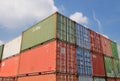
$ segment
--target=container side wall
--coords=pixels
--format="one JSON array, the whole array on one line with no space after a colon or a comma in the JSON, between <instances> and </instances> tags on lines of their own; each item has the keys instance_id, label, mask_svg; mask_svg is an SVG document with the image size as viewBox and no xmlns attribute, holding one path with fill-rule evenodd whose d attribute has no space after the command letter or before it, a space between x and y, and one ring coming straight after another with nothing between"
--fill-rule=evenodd
<instances>
[{"instance_id":1,"label":"container side wall","mask_svg":"<svg viewBox=\"0 0 120 81\"><path fill-rule=\"evenodd\" d=\"M16 38L11 41L10 41L4 45L3 56L3 58L1 59L3 59L7 58L16 54L19 54L20 53L20 49L21 45L22 36L20 36Z\"/></svg>"},{"instance_id":2,"label":"container side wall","mask_svg":"<svg viewBox=\"0 0 120 81\"><path fill-rule=\"evenodd\" d=\"M93 72L93 76L105 76L105 72L104 63L103 55L97 54L93 52L91 53L92 55L92 64L93 68L92 66Z\"/></svg>"},{"instance_id":3,"label":"container side wall","mask_svg":"<svg viewBox=\"0 0 120 81\"><path fill-rule=\"evenodd\" d=\"M92 75L92 67L91 58L90 51L89 50L77 47L76 49L77 59L77 66L78 74L85 75Z\"/></svg>"},{"instance_id":4,"label":"container side wall","mask_svg":"<svg viewBox=\"0 0 120 81\"><path fill-rule=\"evenodd\" d=\"M76 24L76 42L77 46L82 47L88 49L90 49L90 33L87 28L86 28L83 26L79 24Z\"/></svg>"},{"instance_id":5,"label":"container side wall","mask_svg":"<svg viewBox=\"0 0 120 81\"><path fill-rule=\"evenodd\" d=\"M52 39L55 38L56 38L55 35L56 29L55 31L56 21L56 16L57 18L56 14L53 15L45 19L39 23L33 26L27 30L23 32L22 44L21 51L23 51L24 50L32 47L42 43Z\"/></svg>"}]
</instances>

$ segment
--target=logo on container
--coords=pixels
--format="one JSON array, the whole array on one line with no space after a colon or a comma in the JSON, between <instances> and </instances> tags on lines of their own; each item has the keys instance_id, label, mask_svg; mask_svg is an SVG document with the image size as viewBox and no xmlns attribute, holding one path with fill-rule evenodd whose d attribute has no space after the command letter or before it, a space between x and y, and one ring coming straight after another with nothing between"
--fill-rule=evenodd
<instances>
[{"instance_id":1,"label":"logo on container","mask_svg":"<svg viewBox=\"0 0 120 81\"><path fill-rule=\"evenodd\" d=\"M41 27L39 26L35 26L37 27L33 28L32 32L35 32L41 29Z\"/></svg>"}]
</instances>

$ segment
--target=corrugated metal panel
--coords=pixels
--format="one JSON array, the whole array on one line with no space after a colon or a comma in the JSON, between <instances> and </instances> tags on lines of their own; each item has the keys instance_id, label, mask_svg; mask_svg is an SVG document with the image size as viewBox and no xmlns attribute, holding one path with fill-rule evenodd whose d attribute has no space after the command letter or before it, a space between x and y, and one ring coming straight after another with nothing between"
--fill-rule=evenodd
<instances>
[{"instance_id":1,"label":"corrugated metal panel","mask_svg":"<svg viewBox=\"0 0 120 81\"><path fill-rule=\"evenodd\" d=\"M117 81L113 78L107 78L107 80L105 81Z\"/></svg>"},{"instance_id":2,"label":"corrugated metal panel","mask_svg":"<svg viewBox=\"0 0 120 81\"><path fill-rule=\"evenodd\" d=\"M0 76L6 77L11 76L17 76L19 64L19 55L12 57L8 59L3 60L1 63L0 72Z\"/></svg>"},{"instance_id":3,"label":"corrugated metal panel","mask_svg":"<svg viewBox=\"0 0 120 81\"><path fill-rule=\"evenodd\" d=\"M100 34L97 33L91 30L89 30L90 32L90 49L95 52L102 53L102 48L100 38Z\"/></svg>"},{"instance_id":4,"label":"corrugated metal panel","mask_svg":"<svg viewBox=\"0 0 120 81\"><path fill-rule=\"evenodd\" d=\"M106 81L105 78L95 77L94 76L94 81Z\"/></svg>"},{"instance_id":5,"label":"corrugated metal panel","mask_svg":"<svg viewBox=\"0 0 120 81\"><path fill-rule=\"evenodd\" d=\"M92 75L92 67L91 58L90 51L89 50L77 47L76 49L77 59L77 69L78 67L77 71L78 69L78 74L85 75Z\"/></svg>"},{"instance_id":6,"label":"corrugated metal panel","mask_svg":"<svg viewBox=\"0 0 120 81\"><path fill-rule=\"evenodd\" d=\"M57 29L56 27L57 31L56 35L57 33L57 38L63 41L67 41L67 32L66 34L67 30L67 27L66 29L67 25L67 18L64 16L60 14L58 14L57 19Z\"/></svg>"},{"instance_id":7,"label":"corrugated metal panel","mask_svg":"<svg viewBox=\"0 0 120 81\"><path fill-rule=\"evenodd\" d=\"M108 56L112 57L112 53L111 44L110 40L101 35L100 35L102 47L103 52L101 53L104 54Z\"/></svg>"},{"instance_id":8,"label":"corrugated metal panel","mask_svg":"<svg viewBox=\"0 0 120 81\"><path fill-rule=\"evenodd\" d=\"M37 24L27 30L23 32L22 45L21 50L24 50L32 47L39 44L49 40L55 38L56 27L55 29L56 25L56 16L58 15L55 14L51 16Z\"/></svg>"},{"instance_id":9,"label":"corrugated metal panel","mask_svg":"<svg viewBox=\"0 0 120 81\"><path fill-rule=\"evenodd\" d=\"M2 59L5 59L6 58L14 55L20 53L20 49L21 45L22 36L18 36L20 37L17 37L11 41L10 41L4 45L3 55Z\"/></svg>"},{"instance_id":10,"label":"corrugated metal panel","mask_svg":"<svg viewBox=\"0 0 120 81\"><path fill-rule=\"evenodd\" d=\"M104 64L104 60L103 55L97 54L94 52L90 53L92 54L92 64L93 72L93 76L105 76L105 71ZM99 67L98 68L98 66L99 66Z\"/></svg>"},{"instance_id":11,"label":"corrugated metal panel","mask_svg":"<svg viewBox=\"0 0 120 81\"><path fill-rule=\"evenodd\" d=\"M5 77L1 80L4 81L16 81L16 79L12 77Z\"/></svg>"},{"instance_id":12,"label":"corrugated metal panel","mask_svg":"<svg viewBox=\"0 0 120 81\"><path fill-rule=\"evenodd\" d=\"M104 56L105 64L106 73L107 75L105 76L110 77L115 77L114 71L112 58Z\"/></svg>"},{"instance_id":13,"label":"corrugated metal panel","mask_svg":"<svg viewBox=\"0 0 120 81\"><path fill-rule=\"evenodd\" d=\"M65 41L72 44L75 44L75 22L74 22L66 17L58 13L55 13L37 24L33 26L27 30L23 32L23 36L22 45L21 49L22 51L35 46L47 41L51 40L52 39L56 39L56 38L60 40Z\"/></svg>"},{"instance_id":14,"label":"corrugated metal panel","mask_svg":"<svg viewBox=\"0 0 120 81\"><path fill-rule=\"evenodd\" d=\"M73 44L75 44L76 40L75 39L76 34L75 29L75 22L74 22L71 20L67 18L67 42Z\"/></svg>"},{"instance_id":15,"label":"corrugated metal panel","mask_svg":"<svg viewBox=\"0 0 120 81\"><path fill-rule=\"evenodd\" d=\"M114 70L116 77L120 77L120 61L115 59L113 59L114 66Z\"/></svg>"},{"instance_id":16,"label":"corrugated metal panel","mask_svg":"<svg viewBox=\"0 0 120 81\"><path fill-rule=\"evenodd\" d=\"M74 75L58 74L57 75L55 74L47 74L45 75L31 76L22 77L18 78L18 81L78 81L77 77Z\"/></svg>"},{"instance_id":17,"label":"corrugated metal panel","mask_svg":"<svg viewBox=\"0 0 120 81\"><path fill-rule=\"evenodd\" d=\"M89 49L90 49L90 33L87 28L79 24L76 24L76 43L79 47L83 47Z\"/></svg>"},{"instance_id":18,"label":"corrugated metal panel","mask_svg":"<svg viewBox=\"0 0 120 81\"><path fill-rule=\"evenodd\" d=\"M93 80L91 76L79 76L78 79L78 81L93 81Z\"/></svg>"},{"instance_id":19,"label":"corrugated metal panel","mask_svg":"<svg viewBox=\"0 0 120 81\"><path fill-rule=\"evenodd\" d=\"M1 62L2 58L3 53L4 45L1 45L0 48L0 60Z\"/></svg>"},{"instance_id":20,"label":"corrugated metal panel","mask_svg":"<svg viewBox=\"0 0 120 81\"><path fill-rule=\"evenodd\" d=\"M115 42L111 41L112 54L115 59L116 59L120 58L118 56L117 44Z\"/></svg>"},{"instance_id":21,"label":"corrugated metal panel","mask_svg":"<svg viewBox=\"0 0 120 81\"><path fill-rule=\"evenodd\" d=\"M73 74L77 73L77 69L76 60L76 49L74 45L67 44L67 73L72 74Z\"/></svg>"},{"instance_id":22,"label":"corrugated metal panel","mask_svg":"<svg viewBox=\"0 0 120 81\"><path fill-rule=\"evenodd\" d=\"M65 73L69 73L73 74L76 73L76 68L77 70L76 64L76 60L75 62L76 58L75 53L76 49L75 51L75 46L70 45L65 42L55 40L53 41L52 41L36 47L30 50L25 51L20 54L21 59L20 60L20 67L19 74L35 73L36 72L54 72ZM68 46L68 50L67 48ZM68 55L67 53L68 51ZM34 60L31 60L32 59Z\"/></svg>"},{"instance_id":23,"label":"corrugated metal panel","mask_svg":"<svg viewBox=\"0 0 120 81\"><path fill-rule=\"evenodd\" d=\"M118 45L117 44L118 54L120 60L120 46Z\"/></svg>"}]
</instances>

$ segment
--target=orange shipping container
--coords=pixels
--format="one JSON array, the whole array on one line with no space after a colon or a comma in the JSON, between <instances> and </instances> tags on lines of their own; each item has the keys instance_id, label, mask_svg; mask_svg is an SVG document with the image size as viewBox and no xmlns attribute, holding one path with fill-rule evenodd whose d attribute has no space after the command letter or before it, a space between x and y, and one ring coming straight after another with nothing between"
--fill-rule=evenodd
<instances>
[{"instance_id":1,"label":"orange shipping container","mask_svg":"<svg viewBox=\"0 0 120 81\"><path fill-rule=\"evenodd\" d=\"M19 74L26 74L39 72L43 73L41 72L53 72L66 73L67 71L67 52L66 54L67 50L66 52L67 48L67 44L64 42L54 40L54 41L49 42L42 45L36 47L32 49L26 51L20 54L20 63ZM69 70L70 68L70 72L77 72L73 70L74 68L76 71L76 65L75 61L73 64L73 59L71 58L75 58L75 57L74 53L75 54L72 50L73 53L69 53L70 55L70 59L72 59L71 63L72 62L71 64L70 62L70 66L72 64L72 68L70 67Z\"/></svg>"},{"instance_id":2,"label":"orange shipping container","mask_svg":"<svg viewBox=\"0 0 120 81\"><path fill-rule=\"evenodd\" d=\"M46 74L46 75L32 76L21 77L17 79L19 80L16 81L78 81L77 77L75 75L71 75L59 74L60 75L52 74Z\"/></svg>"},{"instance_id":3,"label":"orange shipping container","mask_svg":"<svg viewBox=\"0 0 120 81\"><path fill-rule=\"evenodd\" d=\"M5 77L12 76L16 76L18 72L19 62L19 55L13 57L11 57L2 61L1 63L0 70L0 76Z\"/></svg>"},{"instance_id":4,"label":"orange shipping container","mask_svg":"<svg viewBox=\"0 0 120 81\"><path fill-rule=\"evenodd\" d=\"M102 48L103 52L102 53L106 55L111 57L112 55L111 44L110 40L105 37L101 35L100 37L101 39Z\"/></svg>"}]
</instances>

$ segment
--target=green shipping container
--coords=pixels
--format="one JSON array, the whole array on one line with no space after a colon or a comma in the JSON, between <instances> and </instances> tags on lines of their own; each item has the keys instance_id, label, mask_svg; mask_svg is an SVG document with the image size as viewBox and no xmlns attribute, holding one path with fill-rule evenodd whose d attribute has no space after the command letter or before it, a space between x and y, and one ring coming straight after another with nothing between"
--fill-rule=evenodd
<instances>
[{"instance_id":1,"label":"green shipping container","mask_svg":"<svg viewBox=\"0 0 120 81\"><path fill-rule=\"evenodd\" d=\"M115 42L111 41L112 54L115 59L118 59L119 58L118 54L117 45Z\"/></svg>"},{"instance_id":2,"label":"green shipping container","mask_svg":"<svg viewBox=\"0 0 120 81\"><path fill-rule=\"evenodd\" d=\"M0 48L0 60L1 62L2 58L3 53L4 45L1 45Z\"/></svg>"},{"instance_id":3,"label":"green shipping container","mask_svg":"<svg viewBox=\"0 0 120 81\"><path fill-rule=\"evenodd\" d=\"M23 32L23 36L22 41L21 51L25 50L40 44L53 39L58 39L64 41L65 41L71 44L75 44L75 22L62 15L58 13L56 13L52 15L42 21L35 25Z\"/></svg>"},{"instance_id":4,"label":"green shipping container","mask_svg":"<svg viewBox=\"0 0 120 81\"><path fill-rule=\"evenodd\" d=\"M106 75L108 77L115 77L114 71L112 58L105 56L104 57L105 63Z\"/></svg>"},{"instance_id":5,"label":"green shipping container","mask_svg":"<svg viewBox=\"0 0 120 81\"><path fill-rule=\"evenodd\" d=\"M116 59L113 59L114 68L115 76L116 77L120 77L120 61Z\"/></svg>"},{"instance_id":6,"label":"green shipping container","mask_svg":"<svg viewBox=\"0 0 120 81\"><path fill-rule=\"evenodd\" d=\"M94 81L106 81L105 78L95 77L94 76Z\"/></svg>"}]
</instances>

